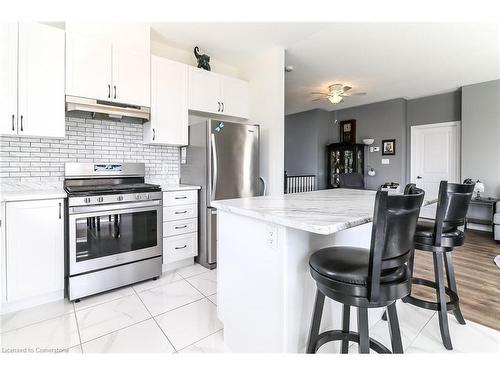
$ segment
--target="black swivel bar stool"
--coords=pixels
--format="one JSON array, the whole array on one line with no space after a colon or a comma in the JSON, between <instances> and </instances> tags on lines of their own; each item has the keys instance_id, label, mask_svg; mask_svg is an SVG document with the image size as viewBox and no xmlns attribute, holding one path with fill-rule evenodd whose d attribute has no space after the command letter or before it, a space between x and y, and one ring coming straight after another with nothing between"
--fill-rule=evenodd
<instances>
[{"instance_id":1,"label":"black swivel bar stool","mask_svg":"<svg viewBox=\"0 0 500 375\"><path fill-rule=\"evenodd\" d=\"M453 350L448 326L447 311L452 311L459 323L463 325L465 321L460 310L451 252L454 247L464 245L464 233L457 228L465 224L465 219L474 188L474 183L458 184L441 181L439 191L437 208L435 220L419 220L415 235L415 250L420 250L432 252L434 268L434 281L418 278L413 278L411 283L434 288L437 293L437 303L426 301L410 295L404 298L403 301L422 308L438 311L439 323L442 340L444 345L448 350ZM413 273L413 255L408 262L412 275ZM443 265L443 259L446 272L447 288L444 282ZM446 294L451 299L446 303Z\"/></svg>"},{"instance_id":2,"label":"black swivel bar stool","mask_svg":"<svg viewBox=\"0 0 500 375\"><path fill-rule=\"evenodd\" d=\"M370 249L342 246L325 248L317 251L312 255L309 262L311 275L316 282L317 288L314 310L307 346L307 353L315 353L324 343L342 340L342 353L347 353L349 341L358 342L360 353L368 353L370 348L379 353L391 353L384 345L369 337L368 326L368 308L386 307L389 319L392 348L393 353L402 353L403 351L395 301L410 294L411 284L411 273L406 263L413 253L413 240L424 195L423 190L408 186L407 195L388 195L388 192L378 191L375 200L374 215ZM333 330L319 333L325 296L343 304L342 330ZM350 306L358 307L358 333L349 330Z\"/></svg>"}]
</instances>

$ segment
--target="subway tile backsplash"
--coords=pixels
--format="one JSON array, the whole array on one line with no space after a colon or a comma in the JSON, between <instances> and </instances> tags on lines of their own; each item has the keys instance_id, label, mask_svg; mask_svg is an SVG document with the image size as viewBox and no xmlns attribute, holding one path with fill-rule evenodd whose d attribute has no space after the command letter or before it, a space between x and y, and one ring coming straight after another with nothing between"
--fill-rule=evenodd
<instances>
[{"instance_id":1,"label":"subway tile backsplash","mask_svg":"<svg viewBox=\"0 0 500 375\"><path fill-rule=\"evenodd\" d=\"M8 183L15 182L36 182L45 181L49 182L62 181L64 177L64 162L144 162L146 166L146 179L172 184L179 183L179 153L177 147L143 144L142 124L120 121L100 120L82 117L66 117L66 137L62 139L0 136L0 175L2 182Z\"/></svg>"}]
</instances>

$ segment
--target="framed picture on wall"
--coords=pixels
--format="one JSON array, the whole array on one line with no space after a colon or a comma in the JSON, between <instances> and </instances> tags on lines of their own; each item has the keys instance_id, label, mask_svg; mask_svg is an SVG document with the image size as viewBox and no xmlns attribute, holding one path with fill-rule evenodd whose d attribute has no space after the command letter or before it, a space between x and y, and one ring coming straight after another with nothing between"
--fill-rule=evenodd
<instances>
[{"instance_id":1,"label":"framed picture on wall","mask_svg":"<svg viewBox=\"0 0 500 375\"><path fill-rule=\"evenodd\" d=\"M340 141L343 143L352 143L352 144L356 143L356 120L352 119L350 120L346 120L340 121Z\"/></svg>"},{"instance_id":2,"label":"framed picture on wall","mask_svg":"<svg viewBox=\"0 0 500 375\"><path fill-rule=\"evenodd\" d=\"M392 140L382 140L382 155L395 155L395 139L390 139Z\"/></svg>"}]
</instances>

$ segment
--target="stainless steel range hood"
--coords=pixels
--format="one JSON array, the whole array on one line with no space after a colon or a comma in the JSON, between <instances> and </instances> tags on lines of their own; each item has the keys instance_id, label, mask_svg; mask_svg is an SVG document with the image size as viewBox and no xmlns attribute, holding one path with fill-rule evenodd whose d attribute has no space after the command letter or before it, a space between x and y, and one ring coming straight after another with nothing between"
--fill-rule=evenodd
<instances>
[{"instance_id":1,"label":"stainless steel range hood","mask_svg":"<svg viewBox=\"0 0 500 375\"><path fill-rule=\"evenodd\" d=\"M150 108L119 103L85 98L70 96L66 96L66 112L78 111L89 112L93 113L104 114L112 118L120 118L125 117L140 118L147 122L150 118Z\"/></svg>"}]
</instances>

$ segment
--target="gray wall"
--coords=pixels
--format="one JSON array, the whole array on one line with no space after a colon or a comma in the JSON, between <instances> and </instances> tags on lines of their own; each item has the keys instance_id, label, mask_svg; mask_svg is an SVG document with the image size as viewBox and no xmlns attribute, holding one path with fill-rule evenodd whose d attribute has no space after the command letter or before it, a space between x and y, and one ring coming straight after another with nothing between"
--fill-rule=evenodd
<instances>
[{"instance_id":1,"label":"gray wall","mask_svg":"<svg viewBox=\"0 0 500 375\"><path fill-rule=\"evenodd\" d=\"M407 102L407 122L408 126L420 125L445 122L460 121L461 117L461 90L447 93L409 100Z\"/></svg>"},{"instance_id":2,"label":"gray wall","mask_svg":"<svg viewBox=\"0 0 500 375\"><path fill-rule=\"evenodd\" d=\"M392 100L344 109L331 112L332 120L343 121L341 120L356 119L356 138L357 143L362 143L362 139L367 138L374 138L376 142L371 146L380 146L383 139L396 139L396 154L393 156L382 156L381 151L370 153L367 146L365 149L365 184L367 189L376 189L385 182L398 182L402 184L405 182L406 154L406 101L401 98ZM377 171L375 176L371 177L366 174L369 165ZM389 159L390 164L386 165L381 164L381 158ZM338 124L335 130L338 133Z\"/></svg>"},{"instance_id":3,"label":"gray wall","mask_svg":"<svg viewBox=\"0 0 500 375\"><path fill-rule=\"evenodd\" d=\"M496 80L462 87L462 176L466 178L479 179L485 184L485 196L500 197L500 80Z\"/></svg>"},{"instance_id":4,"label":"gray wall","mask_svg":"<svg viewBox=\"0 0 500 375\"><path fill-rule=\"evenodd\" d=\"M323 189L326 187L326 151L325 147L327 144L337 140L330 121L330 112L318 109L285 116L285 171L290 175L294 175L313 174L317 176L317 189Z\"/></svg>"}]
</instances>

